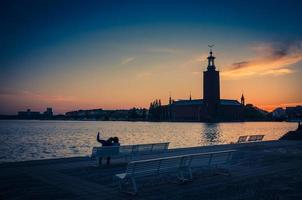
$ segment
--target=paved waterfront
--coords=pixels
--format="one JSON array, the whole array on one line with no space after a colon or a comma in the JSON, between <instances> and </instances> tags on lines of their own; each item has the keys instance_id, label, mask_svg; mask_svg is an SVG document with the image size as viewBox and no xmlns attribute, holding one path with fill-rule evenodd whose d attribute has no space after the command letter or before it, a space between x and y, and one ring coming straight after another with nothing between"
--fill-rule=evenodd
<instances>
[{"instance_id":1,"label":"paved waterfront","mask_svg":"<svg viewBox=\"0 0 302 200\"><path fill-rule=\"evenodd\" d=\"M225 145L177 149L171 150L164 156L177 155L189 153L201 152L232 149L237 149L230 166L231 175L222 175L215 172L204 171L199 169L193 171L194 181L181 184L175 184L173 177L162 177L149 180L145 179L137 181L140 187L137 195L133 196L122 193L120 193L116 184L112 179L115 174L125 171L126 165L117 161L110 167L99 168L95 166L95 162L85 157L10 163L0 164L0 199L103 199L213 199L302 199L302 142L290 141L269 141L260 143Z\"/></svg>"}]
</instances>

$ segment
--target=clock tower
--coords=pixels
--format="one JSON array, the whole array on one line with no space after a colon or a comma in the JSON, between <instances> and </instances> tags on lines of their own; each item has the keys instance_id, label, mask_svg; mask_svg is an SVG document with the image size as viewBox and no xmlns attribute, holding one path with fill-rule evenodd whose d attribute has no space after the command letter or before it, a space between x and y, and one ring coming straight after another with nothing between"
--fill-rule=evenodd
<instances>
[{"instance_id":1,"label":"clock tower","mask_svg":"<svg viewBox=\"0 0 302 200\"><path fill-rule=\"evenodd\" d=\"M214 61L215 61L215 57L213 55L212 49L210 49L210 54L207 58L208 60L208 64L207 69L203 74L203 98L206 111L207 115L211 118L217 117L219 108L220 102L220 84L219 71L216 70L216 67Z\"/></svg>"}]
</instances>

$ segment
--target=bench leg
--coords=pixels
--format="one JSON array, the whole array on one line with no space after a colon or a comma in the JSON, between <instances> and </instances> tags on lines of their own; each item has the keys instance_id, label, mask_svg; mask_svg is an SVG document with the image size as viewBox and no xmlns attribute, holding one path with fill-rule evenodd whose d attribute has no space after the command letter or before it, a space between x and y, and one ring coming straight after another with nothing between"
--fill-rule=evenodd
<instances>
[{"instance_id":1,"label":"bench leg","mask_svg":"<svg viewBox=\"0 0 302 200\"><path fill-rule=\"evenodd\" d=\"M134 178L119 179L118 177L118 184L120 191L128 194L135 195L136 195L137 191L138 191L136 182ZM131 181L132 186L133 188L131 189L134 189L129 191L126 186L126 184L129 182L127 181Z\"/></svg>"},{"instance_id":2,"label":"bench leg","mask_svg":"<svg viewBox=\"0 0 302 200\"><path fill-rule=\"evenodd\" d=\"M137 186L136 182L134 178L131 178L131 180L133 187L134 194L138 193L137 192Z\"/></svg>"},{"instance_id":3,"label":"bench leg","mask_svg":"<svg viewBox=\"0 0 302 200\"><path fill-rule=\"evenodd\" d=\"M188 169L181 169L179 172L178 178L183 182L188 181L192 181L193 177L192 178L192 173L191 168L186 168ZM185 178L184 173L187 173L188 178Z\"/></svg>"},{"instance_id":4,"label":"bench leg","mask_svg":"<svg viewBox=\"0 0 302 200\"><path fill-rule=\"evenodd\" d=\"M123 181L121 180L119 180L118 183L120 191L122 191L123 187L122 189Z\"/></svg>"},{"instance_id":5,"label":"bench leg","mask_svg":"<svg viewBox=\"0 0 302 200\"><path fill-rule=\"evenodd\" d=\"M100 166L100 159L97 155L96 160L96 165L97 167Z\"/></svg>"},{"instance_id":6,"label":"bench leg","mask_svg":"<svg viewBox=\"0 0 302 200\"><path fill-rule=\"evenodd\" d=\"M182 182L184 179L184 177L182 169L181 171L180 169L178 177Z\"/></svg>"},{"instance_id":7,"label":"bench leg","mask_svg":"<svg viewBox=\"0 0 302 200\"><path fill-rule=\"evenodd\" d=\"M118 181L118 186L121 192L123 192L123 185L125 184L125 180L123 179L117 178L115 178L113 179Z\"/></svg>"},{"instance_id":8,"label":"bench leg","mask_svg":"<svg viewBox=\"0 0 302 200\"><path fill-rule=\"evenodd\" d=\"M192 172L191 168L188 168L189 180L192 180L193 179Z\"/></svg>"},{"instance_id":9,"label":"bench leg","mask_svg":"<svg viewBox=\"0 0 302 200\"><path fill-rule=\"evenodd\" d=\"M102 166L102 159L103 161L102 157L97 156L96 159L96 165L97 167Z\"/></svg>"}]
</instances>

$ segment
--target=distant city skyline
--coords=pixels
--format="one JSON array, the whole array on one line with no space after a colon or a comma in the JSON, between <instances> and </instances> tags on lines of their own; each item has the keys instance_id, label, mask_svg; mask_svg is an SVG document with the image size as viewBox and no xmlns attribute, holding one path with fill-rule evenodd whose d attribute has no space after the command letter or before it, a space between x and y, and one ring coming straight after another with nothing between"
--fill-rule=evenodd
<instances>
[{"instance_id":1,"label":"distant city skyline","mask_svg":"<svg viewBox=\"0 0 302 200\"><path fill-rule=\"evenodd\" d=\"M302 73L302 1L254 1L250 2L234 1L188 1L184 2L172 1L133 1L129 2L109 1L92 1L88 3L84 1L61 1L1 1L0 6L0 114L15 114L19 111L29 109L41 111L50 106L56 114L73 110L98 108L109 109L128 109L134 107L147 107L155 99L161 99L162 103L167 104L171 93L173 99L189 99L190 92L193 98L202 98L202 74L207 66L208 44L215 44L213 51L218 59L216 65L221 75L221 98L240 98L243 92L247 103L251 103L261 108L269 111L277 107L302 105L301 81Z\"/></svg>"}]
</instances>

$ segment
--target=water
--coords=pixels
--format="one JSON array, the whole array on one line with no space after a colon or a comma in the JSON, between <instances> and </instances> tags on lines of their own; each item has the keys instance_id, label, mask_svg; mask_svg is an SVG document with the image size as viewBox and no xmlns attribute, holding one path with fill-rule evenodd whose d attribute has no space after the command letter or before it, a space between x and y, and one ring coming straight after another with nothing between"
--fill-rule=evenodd
<instances>
[{"instance_id":1,"label":"water","mask_svg":"<svg viewBox=\"0 0 302 200\"><path fill-rule=\"evenodd\" d=\"M199 123L166 123L138 122L115 122L93 121L8 121L0 120L0 162L5 162L27 160L33 160L51 158L79 156L85 156L90 154L93 146L100 146L96 141L96 135L97 131L101 132L103 137L118 136L122 144L152 143L157 142L170 142L169 148L186 147L227 143L235 142L240 135L257 134L265 134L264 140L272 140L277 139L289 130L293 130L298 126L294 123L278 122L256 122L234 123L219 123L215 124Z\"/></svg>"}]
</instances>

